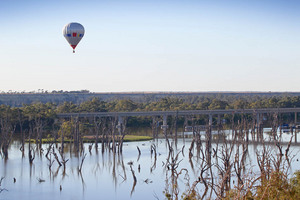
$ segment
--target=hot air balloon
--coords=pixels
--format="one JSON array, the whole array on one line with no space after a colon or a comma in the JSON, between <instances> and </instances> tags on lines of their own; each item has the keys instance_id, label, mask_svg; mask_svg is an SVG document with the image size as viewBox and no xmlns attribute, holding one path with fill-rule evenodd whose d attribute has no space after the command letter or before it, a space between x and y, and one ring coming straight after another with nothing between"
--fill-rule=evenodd
<instances>
[{"instance_id":1,"label":"hot air balloon","mask_svg":"<svg viewBox=\"0 0 300 200\"><path fill-rule=\"evenodd\" d=\"M75 53L75 49L78 44L84 35L85 31L83 26L81 24L74 22L67 24L63 27L63 34L66 39L70 45L73 49L73 53Z\"/></svg>"}]
</instances>

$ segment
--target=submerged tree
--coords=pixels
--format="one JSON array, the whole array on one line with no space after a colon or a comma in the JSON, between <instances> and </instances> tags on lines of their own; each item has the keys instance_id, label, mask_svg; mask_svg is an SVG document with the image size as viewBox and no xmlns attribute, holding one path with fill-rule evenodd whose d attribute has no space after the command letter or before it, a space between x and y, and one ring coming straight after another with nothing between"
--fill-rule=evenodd
<instances>
[{"instance_id":1,"label":"submerged tree","mask_svg":"<svg viewBox=\"0 0 300 200\"><path fill-rule=\"evenodd\" d=\"M1 149L5 159L8 159L8 151L9 145L12 139L13 134L15 133L16 125L15 121L14 121L16 118L16 112L12 112L14 111L9 107L11 106L1 105L0 106L0 118L1 136Z\"/></svg>"}]
</instances>

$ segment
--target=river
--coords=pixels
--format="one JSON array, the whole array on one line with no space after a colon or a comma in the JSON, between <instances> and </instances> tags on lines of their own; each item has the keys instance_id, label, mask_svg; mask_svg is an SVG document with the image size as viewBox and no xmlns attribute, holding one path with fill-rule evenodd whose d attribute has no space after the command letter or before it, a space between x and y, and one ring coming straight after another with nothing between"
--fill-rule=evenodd
<instances>
[{"instance_id":1,"label":"river","mask_svg":"<svg viewBox=\"0 0 300 200\"><path fill-rule=\"evenodd\" d=\"M124 144L122 155L114 154L107 150L102 154L100 144L98 152L93 148L91 152L88 151L88 144L84 144L85 152L76 156L75 152L70 152L70 146L66 145L64 154L65 158L70 160L66 163L66 168L65 172L54 159L54 154L49 154L53 164L49 170L49 161L45 156L49 144L42 144L43 153L35 153L35 158L32 165L29 164L28 157L28 143L25 147L25 157L22 157L22 153L19 149L21 145L19 141L13 141L9 148L9 160L0 159L0 176L4 177L0 188L4 189L0 194L0 199L20 199L24 200L41 199L45 200L62 199L66 200L101 199L165 199L166 192L174 195L172 174L168 167L167 161L170 157L168 145L165 139L161 138L155 140L139 142L128 142ZM199 175L203 166L202 163L201 153L197 153L196 149L192 150L193 155L191 161L189 159L189 149L191 144L192 138L188 137L192 133L185 133L186 138L179 138L176 143L174 139L169 140L173 150L173 159L178 155L176 172L178 176L176 180L179 197L183 193L192 185ZM246 162L246 170L244 174L250 176L255 176L259 174L259 169L257 163L257 153L262 151L262 143L253 141L249 133L249 141ZM291 174L295 171L300 169L300 155L298 154L300 147L293 139L293 143L290 148L290 162L289 173ZM283 151L285 151L292 134L288 132L283 132L281 138ZM224 151L224 142L212 142L212 149L220 154ZM276 157L276 146L271 142L265 145L274 157ZM270 129L265 129L264 134L265 141L270 141L272 138L269 133ZM224 133L228 140L227 145L230 145L230 139L232 134L229 130ZM197 189L200 194L205 190L203 184L198 184ZM85 154L87 154L83 162L81 173L78 169ZM218 176L217 168L213 168L212 173L216 176ZM151 154L151 147L155 146L156 156L153 150ZM212 157L212 165L215 165L216 159ZM235 176L233 174L232 183L232 187L234 184ZM218 134L213 134L213 138L218 138ZM59 144L55 150L58 155ZM141 152L141 154L139 158L138 146ZM181 169L185 169L182 173L178 175ZM206 170L206 173L208 180L210 176ZM231 154L231 159L234 159L235 155ZM237 150L236 143L233 151ZM204 140L204 134L200 137ZM203 140L203 148L206 143ZM137 179L135 184L134 175ZM212 197L216 196L213 191Z\"/></svg>"}]
</instances>

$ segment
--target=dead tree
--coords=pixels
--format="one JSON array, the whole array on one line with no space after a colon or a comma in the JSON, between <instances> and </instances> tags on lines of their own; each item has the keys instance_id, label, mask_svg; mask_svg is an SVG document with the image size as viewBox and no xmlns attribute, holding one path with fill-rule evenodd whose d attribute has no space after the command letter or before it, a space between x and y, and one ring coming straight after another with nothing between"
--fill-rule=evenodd
<instances>
[{"instance_id":1,"label":"dead tree","mask_svg":"<svg viewBox=\"0 0 300 200\"><path fill-rule=\"evenodd\" d=\"M124 137L126 136L127 132L126 133L127 118L125 118L124 120L123 118L123 123L120 124L120 129L121 135L118 146L118 152L121 153L122 153L123 149L123 145Z\"/></svg>"},{"instance_id":2,"label":"dead tree","mask_svg":"<svg viewBox=\"0 0 300 200\"><path fill-rule=\"evenodd\" d=\"M12 111L9 107L3 106L5 107L0 107L0 123L1 139L0 141L1 149L5 159L8 159L8 149L12 139L12 135L14 134L16 127L16 126L13 122L13 116L14 118Z\"/></svg>"},{"instance_id":3,"label":"dead tree","mask_svg":"<svg viewBox=\"0 0 300 200\"><path fill-rule=\"evenodd\" d=\"M139 160L141 155L141 151L139 147L137 145L137 149L139 154L138 153L137 163Z\"/></svg>"},{"instance_id":4,"label":"dead tree","mask_svg":"<svg viewBox=\"0 0 300 200\"><path fill-rule=\"evenodd\" d=\"M17 109L17 117L19 124L20 131L21 135L21 145L20 149L22 153L22 157L26 156L25 155L24 150L25 152L25 133L23 129L24 121L25 121L23 113L21 109Z\"/></svg>"},{"instance_id":5,"label":"dead tree","mask_svg":"<svg viewBox=\"0 0 300 200\"><path fill-rule=\"evenodd\" d=\"M152 132L153 138L157 138L158 136L158 128L159 122L158 121L158 117L154 116L152 118L151 128L152 126Z\"/></svg>"},{"instance_id":6,"label":"dead tree","mask_svg":"<svg viewBox=\"0 0 300 200\"><path fill-rule=\"evenodd\" d=\"M98 149L99 135L101 128L102 122L101 118L97 118L95 115L94 120L94 127L96 135L95 136L95 149L97 153Z\"/></svg>"},{"instance_id":7,"label":"dead tree","mask_svg":"<svg viewBox=\"0 0 300 200\"><path fill-rule=\"evenodd\" d=\"M53 144L54 143L52 143L48 146L47 151L45 156L49 162L48 167L49 167L49 171L51 172L51 168L54 162L54 160L52 160L51 156L51 152Z\"/></svg>"},{"instance_id":8,"label":"dead tree","mask_svg":"<svg viewBox=\"0 0 300 200\"><path fill-rule=\"evenodd\" d=\"M256 155L257 161L260 171L261 182L263 183L267 180L269 179L271 172L271 165L270 154L271 150L268 148L266 146L264 142L263 140L263 148L261 152L262 153L256 152Z\"/></svg>"},{"instance_id":9,"label":"dead tree","mask_svg":"<svg viewBox=\"0 0 300 200\"><path fill-rule=\"evenodd\" d=\"M79 143L80 145L80 130L79 128L80 124L79 119L80 118L76 117L74 119L73 117L74 123L74 132L73 141L75 148L75 150L78 154L80 149Z\"/></svg>"},{"instance_id":10,"label":"dead tree","mask_svg":"<svg viewBox=\"0 0 300 200\"><path fill-rule=\"evenodd\" d=\"M60 162L63 166L63 174L65 174L66 168L66 164L69 160L70 159L66 159L63 152L61 151L59 151L60 156L61 158L61 162Z\"/></svg>"},{"instance_id":11,"label":"dead tree","mask_svg":"<svg viewBox=\"0 0 300 200\"><path fill-rule=\"evenodd\" d=\"M233 162L231 158L233 153L233 149L236 139L236 134L235 134L233 142L230 143L226 140L224 140L224 144L221 148L220 152L221 156L219 159L221 160L222 164L223 165L217 164L216 165L216 166L219 172L219 180L220 180L217 186L218 187L218 191L217 194L218 198L222 198L225 196L225 192L230 190L231 179L231 175L233 164Z\"/></svg>"},{"instance_id":12,"label":"dead tree","mask_svg":"<svg viewBox=\"0 0 300 200\"><path fill-rule=\"evenodd\" d=\"M53 147L53 152L52 152L55 158L55 159L57 162L60 168L62 165L57 154L56 155L55 151ZM62 152L62 148L61 147L59 151Z\"/></svg>"},{"instance_id":13,"label":"dead tree","mask_svg":"<svg viewBox=\"0 0 300 200\"><path fill-rule=\"evenodd\" d=\"M130 165L131 172L133 177L133 184L131 192L131 197L133 193L136 185L137 183L137 179L135 175L135 173L132 167L132 165Z\"/></svg>"},{"instance_id":14,"label":"dead tree","mask_svg":"<svg viewBox=\"0 0 300 200\"><path fill-rule=\"evenodd\" d=\"M175 143L177 144L178 130L177 122L178 120L178 111L176 111L176 114L174 122L175 132L174 139L175 137Z\"/></svg>"},{"instance_id":15,"label":"dead tree","mask_svg":"<svg viewBox=\"0 0 300 200\"><path fill-rule=\"evenodd\" d=\"M12 139L12 136L15 131L15 126L13 125L9 122L5 120L1 119L0 118L1 134L1 149L5 159L8 159L8 149Z\"/></svg>"},{"instance_id":16,"label":"dead tree","mask_svg":"<svg viewBox=\"0 0 300 200\"><path fill-rule=\"evenodd\" d=\"M102 129L101 127L102 133L101 141L102 145L101 143L102 147L101 150L102 154L103 154L105 150L105 146L107 145L108 137L108 133L107 122L107 118L102 119L104 120L102 124Z\"/></svg>"},{"instance_id":17,"label":"dead tree","mask_svg":"<svg viewBox=\"0 0 300 200\"><path fill-rule=\"evenodd\" d=\"M31 136L33 133L33 129L31 124L29 124L29 137L28 152L28 156L30 165L32 164L34 159L35 159L35 151L32 149L31 144Z\"/></svg>"},{"instance_id":18,"label":"dead tree","mask_svg":"<svg viewBox=\"0 0 300 200\"><path fill-rule=\"evenodd\" d=\"M41 116L36 116L34 119L35 123L36 137L36 144L38 144L38 147L41 151L42 141L42 136L45 125L46 125L44 121Z\"/></svg>"},{"instance_id":19,"label":"dead tree","mask_svg":"<svg viewBox=\"0 0 300 200\"><path fill-rule=\"evenodd\" d=\"M110 122L111 120L111 128L109 129L110 131L110 135L109 139L110 138L112 142L112 147L109 149L113 149L112 150L115 155L116 151L116 127L117 117L113 117L115 118L111 118Z\"/></svg>"},{"instance_id":20,"label":"dead tree","mask_svg":"<svg viewBox=\"0 0 300 200\"><path fill-rule=\"evenodd\" d=\"M176 155L174 150L170 145L169 148L169 154L166 163L166 181L169 179L171 180L171 185L168 185L166 186L171 188L171 192L167 192L166 196L168 196L172 199L178 199L179 193L179 189L178 182L179 176L185 172L185 176L189 175L188 174L188 170L184 168L183 168L178 171L179 164L181 163L182 159L180 161L179 156L182 155L180 150ZM170 176L168 176L168 172L170 172ZM168 191L167 187L166 189L166 191Z\"/></svg>"},{"instance_id":21,"label":"dead tree","mask_svg":"<svg viewBox=\"0 0 300 200\"><path fill-rule=\"evenodd\" d=\"M156 145L154 144L151 145L151 151L150 149L151 153L151 160L152 158L153 153L154 155L154 160L153 164L150 169L151 174L154 170L155 170L157 161L157 156Z\"/></svg>"},{"instance_id":22,"label":"dead tree","mask_svg":"<svg viewBox=\"0 0 300 200\"><path fill-rule=\"evenodd\" d=\"M81 163L78 167L78 172L81 173L82 167L87 154L85 153L82 158L81 161Z\"/></svg>"}]
</instances>

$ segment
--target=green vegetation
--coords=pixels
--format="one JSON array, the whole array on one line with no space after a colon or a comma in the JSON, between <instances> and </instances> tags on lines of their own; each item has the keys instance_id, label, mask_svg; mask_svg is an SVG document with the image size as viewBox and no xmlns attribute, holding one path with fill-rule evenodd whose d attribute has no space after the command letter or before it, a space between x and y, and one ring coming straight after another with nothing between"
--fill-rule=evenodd
<instances>
[{"instance_id":1,"label":"green vegetation","mask_svg":"<svg viewBox=\"0 0 300 200\"><path fill-rule=\"evenodd\" d=\"M232 199L239 200L270 200L268 199L289 200L300 199L300 171L295 172L292 178L288 178L287 172L280 171L276 170L271 170L270 174L265 178L262 174L257 178L248 177L249 182L241 186L237 186L225 193L224 197L217 199L232 200ZM181 195L181 200L194 200L203 199L200 194L201 192L193 187L188 187L186 192ZM164 192L165 197L169 200L173 199L170 193Z\"/></svg>"},{"instance_id":2,"label":"green vegetation","mask_svg":"<svg viewBox=\"0 0 300 200\"><path fill-rule=\"evenodd\" d=\"M244 109L267 108L273 108L300 107L300 96L256 96L258 95L240 96L233 95L195 96L192 95L188 96L183 96L179 98L175 97L166 97L155 99L151 98L143 101L134 101L130 99L123 99L107 101L104 101L98 98L93 98L87 101L77 104L67 101L61 104L49 103L39 103L25 104L21 107L12 107L4 104L0 105L0 119L8 119L15 129L15 132L29 131L31 127L37 127L36 133L37 132L39 140L55 128L56 114L61 113L99 112L111 112L134 111L156 111L179 110L191 110L224 109ZM127 123L127 127L133 127L150 126L152 119L145 117L130 117ZM71 122L66 122L60 129L64 131L65 136L69 135L71 131ZM82 133L89 126L86 122L83 127L80 127ZM293 119L293 116L286 115L281 118L284 119ZM199 117L199 121L205 122L205 115L203 118ZM184 124L179 117L178 124Z\"/></svg>"},{"instance_id":3,"label":"green vegetation","mask_svg":"<svg viewBox=\"0 0 300 200\"><path fill-rule=\"evenodd\" d=\"M126 135L123 141L126 142L141 141L145 141L152 140L153 138L149 136L144 136L130 135ZM83 143L94 143L95 141L94 137L89 136L85 136L84 138L83 136ZM42 141L42 143L52 143L56 140L53 138L43 138ZM71 138L67 139L64 139L64 143L72 143L73 141L73 139L69 139ZM36 143L35 142L37 141L34 139L27 139L26 142ZM55 141L57 142L61 142L61 138L59 138Z\"/></svg>"},{"instance_id":4,"label":"green vegetation","mask_svg":"<svg viewBox=\"0 0 300 200\"><path fill-rule=\"evenodd\" d=\"M191 97L181 98L168 97L159 99L159 100L147 102L136 102L132 100L128 99L115 100L111 101L103 101L97 98L92 99L84 102L80 104L76 104L69 102L65 102L57 106L56 113L84 112L110 112L133 111L155 111L178 110L204 110L227 109L244 109L267 108L277 108L300 107L300 96L266 97L260 97L258 96L250 98L239 98L230 96L222 97L222 96L213 98L205 97L197 97L192 98Z\"/></svg>"},{"instance_id":5,"label":"green vegetation","mask_svg":"<svg viewBox=\"0 0 300 200\"><path fill-rule=\"evenodd\" d=\"M234 189L230 190L225 199L250 199L257 200L280 199L285 200L289 199L291 200L296 199L300 199L300 171L297 171L291 179L288 179L286 174L279 172L275 171L270 174L270 175L269 179L265 180L264 179L261 183L257 185L253 185L246 194L242 195L241 192L236 189Z\"/></svg>"},{"instance_id":6,"label":"green vegetation","mask_svg":"<svg viewBox=\"0 0 300 200\"><path fill-rule=\"evenodd\" d=\"M153 100L139 101L135 101L131 99L117 99L108 101L104 101L98 98L93 98L87 101L77 104L67 101L61 104L49 103L35 103L24 105L21 107L12 107L4 104L0 105L0 128L1 136L0 140L4 157L8 159L7 152L13 133L20 133L23 142L26 138L27 142L39 144L56 142L68 143L72 142L79 153L79 148L83 148L82 142L95 143L102 143L102 151L105 151L105 145L114 152L122 152L122 146L123 142L152 140L152 137L128 135L126 127L135 126L151 126L152 119L145 117L132 117L123 120L125 125L117 128L117 119L112 117L108 118L92 118L71 119L67 121L57 119L57 114L64 113L101 112L148 111L183 110L232 109L240 109L300 107L300 96L240 96L221 95L217 96L205 96L165 97ZM226 176L227 173L223 173L223 177L224 183L221 184L223 189L219 196L226 199L300 199L300 172L296 172L294 177L290 179L280 168L280 163L275 171L267 167L266 168L260 166L261 173L259 177L251 182L249 187L245 184L240 184L242 189L236 188L230 190L230 181ZM191 188L183 194L182 199L199 199L199 195L195 189L197 184L206 180L200 177ZM175 161L179 157L172 154L174 163L168 164L168 168L172 169L173 177L175 173L177 178L182 172L175 172L178 165ZM227 154L223 154L224 172L230 171L232 165L228 164L230 156L226 157ZM294 120L294 114L282 114L280 123L285 119ZM204 123L207 121L206 116L198 116L194 119ZM33 160L31 154L30 143L29 145L29 159L31 164ZM277 160L269 160L259 164L272 163ZM250 117L245 115L244 120L248 123ZM182 118L178 118L176 122L183 124ZM167 191L165 194L167 199L172 198ZM208 168L202 167L201 176ZM172 188L177 189L177 183L173 183ZM283 155L279 145L280 151L280 162ZM246 125L247 123L240 122L239 125ZM21 148L24 155L24 143ZM235 119L231 121L229 119L227 123L232 123ZM267 158L269 154L262 154ZM233 117L240 117L237 114ZM242 129L249 130L249 127ZM279 124L275 124L277 128Z\"/></svg>"},{"instance_id":7,"label":"green vegetation","mask_svg":"<svg viewBox=\"0 0 300 200\"><path fill-rule=\"evenodd\" d=\"M148 136L142 136L130 135L126 135L124 138L124 142L140 141L145 141L153 139L152 137Z\"/></svg>"}]
</instances>

